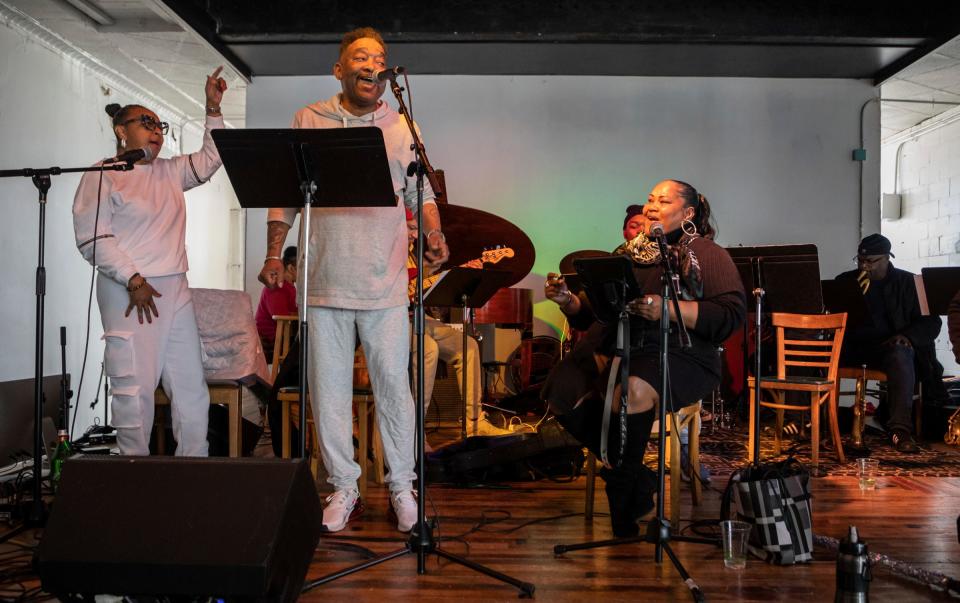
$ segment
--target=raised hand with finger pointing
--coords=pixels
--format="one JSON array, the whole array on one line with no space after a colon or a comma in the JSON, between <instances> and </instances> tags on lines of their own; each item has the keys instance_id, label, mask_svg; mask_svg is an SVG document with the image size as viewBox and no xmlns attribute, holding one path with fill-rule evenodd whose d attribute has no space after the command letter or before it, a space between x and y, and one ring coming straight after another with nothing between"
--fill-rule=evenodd
<instances>
[{"instance_id":1,"label":"raised hand with finger pointing","mask_svg":"<svg viewBox=\"0 0 960 603\"><path fill-rule=\"evenodd\" d=\"M226 81L220 75L223 67L221 64L212 74L207 76L205 88L206 103L205 104L207 115L217 116L221 115L221 103L223 94L228 88Z\"/></svg>"}]
</instances>

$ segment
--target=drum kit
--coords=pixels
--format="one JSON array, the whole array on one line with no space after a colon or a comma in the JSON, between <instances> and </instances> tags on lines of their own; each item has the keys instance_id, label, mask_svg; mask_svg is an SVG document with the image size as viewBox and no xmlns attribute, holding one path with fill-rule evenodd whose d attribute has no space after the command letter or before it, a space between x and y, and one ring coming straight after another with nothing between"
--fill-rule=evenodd
<instances>
[{"instance_id":1,"label":"drum kit","mask_svg":"<svg viewBox=\"0 0 960 603\"><path fill-rule=\"evenodd\" d=\"M468 320L470 331L483 346L482 337L477 334L476 325L490 325L519 329L525 334L525 340L506 360L507 372L505 379L517 393L539 386L562 356L580 341L584 333L572 329L564 336L563 343L551 337L532 337L533 315L533 296L531 290L511 287L528 275L536 259L533 243L521 229L506 219L478 209L441 203L438 207L444 232L451 245L450 257L446 266L457 266L476 258L489 256L491 249L508 249L510 254L500 254L494 268L511 274L507 282L485 305L470 312ZM568 287L577 294L581 287L574 268L574 260L611 256L610 252L594 249L583 249L564 255L559 264L560 273L566 276ZM724 395L730 393L719 386L710 400L711 430L732 427L732 413L724 407ZM732 384L728 374L737 370L729 361L740 353L734 349L736 341L718 350L725 377L723 383ZM508 412L529 411L528 407L512 409L508 398L498 401L497 407ZM463 318L458 308L452 308L450 322L460 322Z\"/></svg>"}]
</instances>

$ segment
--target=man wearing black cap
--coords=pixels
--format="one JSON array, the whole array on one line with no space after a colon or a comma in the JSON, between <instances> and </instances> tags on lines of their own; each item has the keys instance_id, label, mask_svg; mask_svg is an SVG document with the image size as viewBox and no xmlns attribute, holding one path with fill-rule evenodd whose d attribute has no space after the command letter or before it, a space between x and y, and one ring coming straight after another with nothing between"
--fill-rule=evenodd
<instances>
[{"instance_id":1,"label":"man wearing black cap","mask_svg":"<svg viewBox=\"0 0 960 603\"><path fill-rule=\"evenodd\" d=\"M891 262L891 242L881 234L872 234L863 239L858 246L857 269L840 274L837 279L857 280L865 299L868 315L864 324L851 326L847 329L840 362L847 366L865 365L883 370L887 374L888 428L893 446L900 452L913 453L919 450L911 435L913 391L918 380L923 383L925 396L938 401L946 395L942 381L943 368L936 359L934 342L942 326L939 316L922 316L913 273L895 268Z\"/></svg>"}]
</instances>

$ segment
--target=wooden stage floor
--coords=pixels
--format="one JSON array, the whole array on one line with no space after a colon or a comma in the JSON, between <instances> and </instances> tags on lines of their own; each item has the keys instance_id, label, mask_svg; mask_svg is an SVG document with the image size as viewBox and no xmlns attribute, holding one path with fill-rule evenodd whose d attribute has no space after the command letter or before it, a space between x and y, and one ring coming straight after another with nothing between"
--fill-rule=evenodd
<instances>
[{"instance_id":1,"label":"wooden stage floor","mask_svg":"<svg viewBox=\"0 0 960 603\"><path fill-rule=\"evenodd\" d=\"M566 483L546 481L506 484L500 487L460 488L442 485L430 486L426 513L440 522L437 532L443 549L535 585L535 599L548 602L689 601L689 593L665 555L662 565L653 562L654 547L642 544L574 552L554 557L554 544L611 538L602 479L597 481L596 515L590 523L583 519L585 478ZM856 524L873 553L881 553L924 569L960 578L960 545L957 540L957 516L960 511L960 477L879 477L877 491L861 492L854 477L833 476L812 479L815 534L841 538L850 524ZM428 556L425 575L417 575L417 556L410 554L305 592L300 600L393 603L399 601L516 601L518 590L459 565ZM724 569L719 548L679 543L673 548L710 601L832 601L835 589L835 562L832 552L818 548L812 564L786 567L771 566L751 558L743 571ZM307 577L308 581L367 560L369 556L403 548L405 540L387 515L387 488L370 483L366 512L340 533L322 538ZM875 570L870 593L871 601L947 601L952 597L881 568ZM681 516L685 522L719 517L720 494L726 479L715 479L701 506L692 508L688 487L683 487ZM259 446L258 455L269 456L269 446ZM324 482L320 484L321 497L330 491ZM26 578L27 586L37 586L36 579Z\"/></svg>"},{"instance_id":2,"label":"wooden stage floor","mask_svg":"<svg viewBox=\"0 0 960 603\"><path fill-rule=\"evenodd\" d=\"M444 486L431 486L427 516L438 517L442 548L536 585L535 598L544 601L683 601L691 598L666 556L660 566L653 562L653 546L641 544L553 555L553 544L611 538L608 516L596 516L591 523L583 519L584 483L583 477L569 484L542 482L514 484L504 488L461 489ZM960 506L960 478L880 478L877 491L861 493L855 477L813 478L815 534L841 538L850 523L855 524L872 551L955 577L960 576L960 557L956 521ZM429 556L425 575L417 575L415 555L407 555L307 592L301 600L404 601L504 601L517 599L517 590L458 565ZM834 555L825 549L817 549L813 564L787 567L771 566L751 558L743 571L724 569L720 549L676 542L674 550L710 601L831 601L835 588ZM366 560L366 552L356 546L378 553L396 550L403 542L385 514L389 503L384 489L371 486L366 514L341 533L321 539L308 580ZM951 597L897 576L884 568L875 572L870 594L872 601L946 600ZM692 509L688 491L684 490L682 519L716 518L719 514L720 493L707 491L703 505ZM602 486L597 496L597 512L607 511Z\"/></svg>"}]
</instances>

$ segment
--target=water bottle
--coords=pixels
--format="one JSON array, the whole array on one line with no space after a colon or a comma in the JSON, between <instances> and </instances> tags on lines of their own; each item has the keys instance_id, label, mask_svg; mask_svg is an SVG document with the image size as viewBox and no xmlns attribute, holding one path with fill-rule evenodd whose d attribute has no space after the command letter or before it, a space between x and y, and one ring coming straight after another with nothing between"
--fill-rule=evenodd
<instances>
[{"instance_id":1,"label":"water bottle","mask_svg":"<svg viewBox=\"0 0 960 603\"><path fill-rule=\"evenodd\" d=\"M58 489L63 467L68 457L73 454L69 441L69 435L67 430L62 429L58 431L58 441L50 463L50 475L51 485L56 493Z\"/></svg>"},{"instance_id":2,"label":"water bottle","mask_svg":"<svg viewBox=\"0 0 960 603\"><path fill-rule=\"evenodd\" d=\"M837 559L836 576L836 588L835 603L865 603L869 601L868 591L871 578L869 555L866 543L859 540L856 526L850 526L848 535L840 541Z\"/></svg>"}]
</instances>

